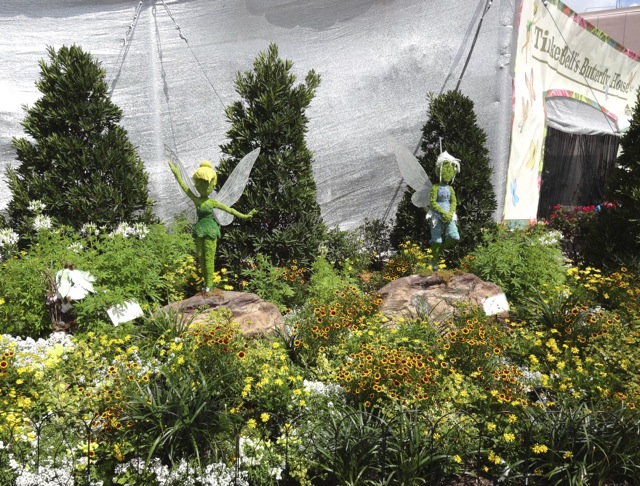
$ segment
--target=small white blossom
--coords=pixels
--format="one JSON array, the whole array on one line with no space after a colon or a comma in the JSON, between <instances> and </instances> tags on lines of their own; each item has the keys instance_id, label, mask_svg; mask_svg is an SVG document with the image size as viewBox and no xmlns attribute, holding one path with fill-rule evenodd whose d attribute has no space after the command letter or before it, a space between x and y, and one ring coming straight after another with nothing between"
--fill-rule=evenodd
<instances>
[{"instance_id":1,"label":"small white blossom","mask_svg":"<svg viewBox=\"0 0 640 486\"><path fill-rule=\"evenodd\" d=\"M19 239L19 235L12 230L8 228L0 229L0 247L5 247L12 246L17 244Z\"/></svg>"},{"instance_id":2,"label":"small white blossom","mask_svg":"<svg viewBox=\"0 0 640 486\"><path fill-rule=\"evenodd\" d=\"M116 229L110 233L109 232L109 237L113 237L117 235L121 236L124 238L128 237L131 233L131 229L127 223L120 223Z\"/></svg>"},{"instance_id":3,"label":"small white blossom","mask_svg":"<svg viewBox=\"0 0 640 486\"><path fill-rule=\"evenodd\" d=\"M81 243L77 242L73 242L66 248L69 250L75 253L79 253L83 251L84 250L84 246Z\"/></svg>"},{"instance_id":4,"label":"small white blossom","mask_svg":"<svg viewBox=\"0 0 640 486\"><path fill-rule=\"evenodd\" d=\"M43 229L50 229L52 226L52 219L48 216L47 216L39 214L34 218L33 227L36 231L39 231Z\"/></svg>"},{"instance_id":5,"label":"small white blossom","mask_svg":"<svg viewBox=\"0 0 640 486\"><path fill-rule=\"evenodd\" d=\"M90 236L94 235L97 236L101 233L97 225L93 223L86 223L80 228L80 233L85 236Z\"/></svg>"},{"instance_id":6,"label":"small white blossom","mask_svg":"<svg viewBox=\"0 0 640 486\"><path fill-rule=\"evenodd\" d=\"M539 240L542 244L549 245L554 244L561 240L562 239L562 235L560 231L554 230L555 231L551 231L546 235L541 236Z\"/></svg>"},{"instance_id":7,"label":"small white blossom","mask_svg":"<svg viewBox=\"0 0 640 486\"><path fill-rule=\"evenodd\" d=\"M119 224L117 228L113 232L109 233L110 238L116 235L122 236L124 238L131 236L142 239L150 232L144 223L134 223L132 227L128 223L124 223L124 222Z\"/></svg>"},{"instance_id":8,"label":"small white blossom","mask_svg":"<svg viewBox=\"0 0 640 486\"><path fill-rule=\"evenodd\" d=\"M137 238L141 239L145 238L148 233L149 233L149 229L147 227L144 223L135 223L131 229L131 231L132 235L137 237Z\"/></svg>"},{"instance_id":9,"label":"small white blossom","mask_svg":"<svg viewBox=\"0 0 640 486\"><path fill-rule=\"evenodd\" d=\"M34 200L29 203L28 208L29 210L34 212L39 213L46 208L46 204L43 203L39 200Z\"/></svg>"}]
</instances>

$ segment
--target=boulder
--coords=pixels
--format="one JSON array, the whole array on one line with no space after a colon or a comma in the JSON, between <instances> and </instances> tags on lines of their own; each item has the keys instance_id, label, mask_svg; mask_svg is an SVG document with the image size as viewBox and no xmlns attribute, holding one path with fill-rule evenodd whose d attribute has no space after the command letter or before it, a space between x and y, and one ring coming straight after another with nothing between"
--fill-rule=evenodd
<instances>
[{"instance_id":1,"label":"boulder","mask_svg":"<svg viewBox=\"0 0 640 486\"><path fill-rule=\"evenodd\" d=\"M283 326L283 317L276 305L263 300L257 294L221 290L217 289L212 292L198 294L190 298L167 305L162 310L174 309L188 317L195 314L195 322L205 320L208 313L219 307L229 308L233 315L233 320L239 324L240 329L245 336L255 336L270 333Z\"/></svg>"},{"instance_id":2,"label":"boulder","mask_svg":"<svg viewBox=\"0 0 640 486\"><path fill-rule=\"evenodd\" d=\"M505 296L500 287L493 283L484 281L472 274L467 273L456 275L446 279L436 273L425 277L417 275L400 278L384 286L379 292L383 300L381 311L385 316L391 319L400 317L409 318L414 318L420 315L428 317L429 320L441 322L451 317L454 313L457 306L464 304L483 307L486 303Z\"/></svg>"}]
</instances>

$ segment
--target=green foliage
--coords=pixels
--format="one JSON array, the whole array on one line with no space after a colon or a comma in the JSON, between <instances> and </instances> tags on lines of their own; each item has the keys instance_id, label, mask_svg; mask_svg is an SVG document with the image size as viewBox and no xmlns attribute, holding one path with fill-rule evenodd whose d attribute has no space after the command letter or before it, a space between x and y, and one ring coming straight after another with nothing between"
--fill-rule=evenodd
<instances>
[{"instance_id":1,"label":"green foliage","mask_svg":"<svg viewBox=\"0 0 640 486\"><path fill-rule=\"evenodd\" d=\"M448 261L457 262L482 242L482 229L493 224L492 216L497 206L491 179L492 170L484 131L478 126L473 102L459 91L450 91L439 96L429 95L429 119L423 127L421 148L424 154L419 161L434 184L439 180L435 167L435 162L440 152L440 139L442 139L442 148L461 161L461 170L452 184L458 200L457 213L461 240L445 252L444 256ZM424 211L411 203L411 190L409 189L399 204L390 240L396 248L407 239L427 247L430 234Z\"/></svg>"},{"instance_id":2,"label":"green foliage","mask_svg":"<svg viewBox=\"0 0 640 486\"><path fill-rule=\"evenodd\" d=\"M335 269L342 271L347 271L353 274L356 274L370 266L370 258L363 252L362 241L357 231L347 231L341 230L337 227L327 229L324 240L320 248L320 255L324 257Z\"/></svg>"},{"instance_id":3,"label":"green foliage","mask_svg":"<svg viewBox=\"0 0 640 486\"><path fill-rule=\"evenodd\" d=\"M561 243L563 252L572 262L584 262L584 248L589 245L589 241L591 234L591 230L597 221L597 214L595 206L576 206L572 207L557 205L553 207L554 212L550 215L549 224L549 228L553 230L557 230L562 234ZM610 203L605 203L602 207L607 208L612 207Z\"/></svg>"},{"instance_id":4,"label":"green foliage","mask_svg":"<svg viewBox=\"0 0 640 486\"><path fill-rule=\"evenodd\" d=\"M78 229L87 222L111 228L124 221L154 221L147 187L148 177L132 143L128 140L126 130L119 124L123 115L121 110L110 100L104 70L94 58L77 46L62 46L58 51L48 47L49 62L40 61L41 75L36 84L42 95L27 112L22 124L28 137L14 138L13 143L20 166L7 169L8 184L12 197L7 208L11 225L25 238L33 234L33 215L29 208L30 201L41 200L46 206L45 213L59 223Z\"/></svg>"},{"instance_id":5,"label":"green foliage","mask_svg":"<svg viewBox=\"0 0 640 486\"><path fill-rule=\"evenodd\" d=\"M391 233L393 226L393 221L388 222L378 219L371 220L365 219L362 225L356 229L356 234L358 235L362 245L362 250L370 261L370 268L373 270L380 270L392 252Z\"/></svg>"},{"instance_id":6,"label":"green foliage","mask_svg":"<svg viewBox=\"0 0 640 486\"><path fill-rule=\"evenodd\" d=\"M605 188L605 197L607 201L614 204L606 207L600 212L592 229L592 234L586 251L588 260L592 265L618 267L622 264L628 264L640 254L640 90L638 90L636 102L627 132L619 139L622 152Z\"/></svg>"},{"instance_id":7,"label":"green foliage","mask_svg":"<svg viewBox=\"0 0 640 486\"><path fill-rule=\"evenodd\" d=\"M51 328L47 298L49 290L45 271L52 277L67 261L73 263L76 269L87 271L96 278L94 286L97 291L74 304L75 316L82 331L90 329L102 322L110 322L105 309L132 299L136 299L145 310L184 298L195 283L191 274L195 272L192 238L176 227L169 233L164 225L152 225L148 233L143 232L137 237L126 232L97 235L93 232L83 237L69 228L45 229L36 234L29 250L24 251L0 264L3 276L0 286L0 321L5 332L18 335L37 337L46 334ZM119 229L133 228L125 225Z\"/></svg>"},{"instance_id":8,"label":"green foliage","mask_svg":"<svg viewBox=\"0 0 640 486\"><path fill-rule=\"evenodd\" d=\"M484 232L482 245L477 248L466 261L469 271L486 281L492 282L500 286L512 303L523 302L538 290L544 287L557 287L563 283L565 276L564 261L558 239L559 235L547 231L543 225L537 225L527 228L509 228L499 225L493 230Z\"/></svg>"},{"instance_id":9,"label":"green foliage","mask_svg":"<svg viewBox=\"0 0 640 486\"><path fill-rule=\"evenodd\" d=\"M329 262L323 256L318 256L312 266L308 292L309 299L315 302L325 304L329 303L335 299L336 293L341 288L355 284L354 280L346 276L338 274Z\"/></svg>"},{"instance_id":10,"label":"green foliage","mask_svg":"<svg viewBox=\"0 0 640 486\"><path fill-rule=\"evenodd\" d=\"M259 212L248 220L236 220L226 228L219 250L222 259L228 266L237 268L241 260L251 258L258 253L266 254L276 267L294 260L306 269L314 260L323 237L324 227L316 197L316 187L312 171L312 155L306 144L305 137L308 121L305 111L311 102L321 78L312 70L307 73L304 83L295 85L296 77L292 72L293 62L279 58L277 46L272 43L266 52L260 53L254 63L253 70L237 74L236 90L242 99L227 108L226 115L232 126L226 134L231 141L221 147L225 156L218 168L221 185L226 180L239 160L247 153L257 147L262 149L253 169L249 183L243 196L234 207L244 214L255 208Z\"/></svg>"},{"instance_id":11,"label":"green foliage","mask_svg":"<svg viewBox=\"0 0 640 486\"><path fill-rule=\"evenodd\" d=\"M281 312L283 312L297 304L301 304L304 294L301 284L301 276L299 267L295 264L290 267L281 267L273 266L269 257L265 255L258 253L254 259L250 259L245 262L246 267L242 269L241 274L246 280L247 284L245 290L255 293L263 299L269 302L276 304Z\"/></svg>"},{"instance_id":12,"label":"green foliage","mask_svg":"<svg viewBox=\"0 0 640 486\"><path fill-rule=\"evenodd\" d=\"M172 464L177 463L181 457L195 457L199 460L219 454L215 438L217 434L228 433L233 430L233 420L224 413L227 406L238 398L243 383L235 368L240 358L238 354L244 349L244 342L235 325L231 321L231 312L223 308L209 316L209 320L191 327L189 331L178 336L169 330L155 343L161 354L169 357L148 380L139 380L131 383L128 390L127 414L144 433L138 436L147 451L147 461L156 455Z\"/></svg>"}]
</instances>

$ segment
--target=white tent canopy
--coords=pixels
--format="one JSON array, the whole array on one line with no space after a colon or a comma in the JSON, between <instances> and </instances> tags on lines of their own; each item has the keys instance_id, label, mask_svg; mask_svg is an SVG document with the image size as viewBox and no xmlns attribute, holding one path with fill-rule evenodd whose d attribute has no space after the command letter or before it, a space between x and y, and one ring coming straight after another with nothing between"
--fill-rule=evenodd
<instances>
[{"instance_id":1,"label":"white tent canopy","mask_svg":"<svg viewBox=\"0 0 640 486\"><path fill-rule=\"evenodd\" d=\"M555 129L568 133L582 135L616 135L618 131L617 121L613 118L591 105L575 99L563 97L555 97L546 100L547 120L547 125Z\"/></svg>"},{"instance_id":2,"label":"white tent canopy","mask_svg":"<svg viewBox=\"0 0 640 486\"><path fill-rule=\"evenodd\" d=\"M427 115L427 93L455 88L486 2L445 2L432 0L250 0L223 2L207 0L2 0L0 7L0 163L17 164L10 138L24 135L20 123L25 114L20 105L33 103L39 94L34 85L39 76L38 60L47 58L46 47L77 44L103 62L114 102L124 110L124 123L149 172L152 197L157 201L157 214L166 219L181 209L179 191L168 168L163 149L165 144L176 151L189 170L205 159L217 162L228 125L223 108L239 98L233 84L236 73L251 69L254 58L272 42L278 44L281 57L292 59L299 80L312 68L322 76L320 86L308 112L310 120L307 142L314 155L314 172L323 216L327 224L350 228L369 218L393 217L399 198L397 190L401 177L384 136L394 137L412 150L417 147ZM479 123L485 130L494 167L495 188L498 202L503 202L509 139L511 88L510 62L515 0L495 0L487 12L460 89L474 101ZM0 210L11 200L4 180L0 184Z\"/></svg>"}]
</instances>

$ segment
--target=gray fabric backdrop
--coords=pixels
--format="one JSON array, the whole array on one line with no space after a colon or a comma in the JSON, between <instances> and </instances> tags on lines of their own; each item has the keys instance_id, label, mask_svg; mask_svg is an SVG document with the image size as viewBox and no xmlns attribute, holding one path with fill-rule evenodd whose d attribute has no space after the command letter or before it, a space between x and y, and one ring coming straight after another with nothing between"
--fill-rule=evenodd
<instances>
[{"instance_id":1,"label":"gray fabric backdrop","mask_svg":"<svg viewBox=\"0 0 640 486\"><path fill-rule=\"evenodd\" d=\"M185 206L166 163L162 145L174 148L190 171L204 158L217 162L228 125L223 107L238 99L233 82L237 72L251 69L255 56L273 41L279 45L280 55L294 61L294 71L301 81L308 70L315 69L323 79L309 110L308 144L314 155L314 172L323 216L328 224L350 229L368 218L393 217L401 192L396 193L401 177L384 136L390 135L415 150L427 115L427 93L455 88L486 1L412 0L146 0L1 0L0 5L0 164L16 164L10 138L23 135L20 123L25 114L20 105L33 103L39 96L34 84L39 75L38 61L46 57L46 47L79 44L104 64L114 100L125 112L123 123L146 165L159 216L167 218ZM517 0L495 0L487 13L460 89L475 102L480 125L486 130L494 169L494 183L499 206L504 199L511 110L511 72L512 34ZM10 196L5 181L0 182L0 209L5 208Z\"/></svg>"}]
</instances>

